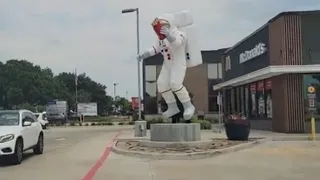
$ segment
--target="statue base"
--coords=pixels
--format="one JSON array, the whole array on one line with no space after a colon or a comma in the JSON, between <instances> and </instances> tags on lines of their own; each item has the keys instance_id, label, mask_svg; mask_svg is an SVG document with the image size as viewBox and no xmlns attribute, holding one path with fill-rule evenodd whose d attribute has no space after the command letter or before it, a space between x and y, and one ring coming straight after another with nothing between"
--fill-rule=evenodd
<instances>
[{"instance_id":1,"label":"statue base","mask_svg":"<svg viewBox=\"0 0 320 180\"><path fill-rule=\"evenodd\" d=\"M150 140L152 141L173 142L177 142L196 141L201 141L201 134L200 125L199 123L179 124L171 124L162 123L158 124L151 124L150 131Z\"/></svg>"}]
</instances>

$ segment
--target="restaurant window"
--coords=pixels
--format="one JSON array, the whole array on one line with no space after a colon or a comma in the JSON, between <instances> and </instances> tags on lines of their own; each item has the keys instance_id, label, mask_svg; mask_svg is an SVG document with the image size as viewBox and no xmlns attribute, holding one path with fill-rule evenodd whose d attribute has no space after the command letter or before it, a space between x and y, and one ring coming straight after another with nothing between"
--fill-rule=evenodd
<instances>
[{"instance_id":1,"label":"restaurant window","mask_svg":"<svg viewBox=\"0 0 320 180\"><path fill-rule=\"evenodd\" d=\"M240 97L241 107L241 111L240 112L246 116L245 113L245 99L244 90L244 86L241 86L240 89Z\"/></svg>"},{"instance_id":2,"label":"restaurant window","mask_svg":"<svg viewBox=\"0 0 320 180\"><path fill-rule=\"evenodd\" d=\"M250 103L251 105L250 110L251 108L250 114L250 118L256 118L257 116L257 109L256 94L256 84L254 83L255 84L251 84L250 87Z\"/></svg>"},{"instance_id":3,"label":"restaurant window","mask_svg":"<svg viewBox=\"0 0 320 180\"><path fill-rule=\"evenodd\" d=\"M249 94L250 94L249 90L249 86L247 84L245 87L245 96L244 94L245 98L245 116L248 117L249 117L250 111L250 104L251 104L249 100L250 100Z\"/></svg>"},{"instance_id":4,"label":"restaurant window","mask_svg":"<svg viewBox=\"0 0 320 180\"><path fill-rule=\"evenodd\" d=\"M269 79L265 81L265 91L266 107L266 114L267 118L271 119L272 117L272 83L270 79Z\"/></svg>"},{"instance_id":5,"label":"restaurant window","mask_svg":"<svg viewBox=\"0 0 320 180\"><path fill-rule=\"evenodd\" d=\"M235 88L231 89L231 96L230 94L231 102L231 113L235 113L236 112L236 108L235 93L235 89L233 89Z\"/></svg>"},{"instance_id":6,"label":"restaurant window","mask_svg":"<svg viewBox=\"0 0 320 180\"><path fill-rule=\"evenodd\" d=\"M219 112L219 107L217 103L217 95L213 95L215 96L209 96L209 112Z\"/></svg>"},{"instance_id":7,"label":"restaurant window","mask_svg":"<svg viewBox=\"0 0 320 180\"><path fill-rule=\"evenodd\" d=\"M222 64L220 63L210 63L208 64L207 65L207 71L208 79L221 79L223 74L222 69Z\"/></svg>"},{"instance_id":8,"label":"restaurant window","mask_svg":"<svg viewBox=\"0 0 320 180\"><path fill-rule=\"evenodd\" d=\"M231 61L230 56L227 56L225 59L225 71L227 71L231 69Z\"/></svg>"},{"instance_id":9,"label":"restaurant window","mask_svg":"<svg viewBox=\"0 0 320 180\"><path fill-rule=\"evenodd\" d=\"M231 101L231 90L229 89L225 91L225 100L223 100L224 104L225 104L224 113L227 114L228 114L232 112Z\"/></svg>"},{"instance_id":10,"label":"restaurant window","mask_svg":"<svg viewBox=\"0 0 320 180\"><path fill-rule=\"evenodd\" d=\"M265 108L265 104L266 104L265 100L264 85L264 81L261 81L257 83L257 91L256 95L257 99L256 101L258 102L258 117L260 118L264 118L266 117Z\"/></svg>"},{"instance_id":11,"label":"restaurant window","mask_svg":"<svg viewBox=\"0 0 320 180\"><path fill-rule=\"evenodd\" d=\"M241 100L240 87L237 87L236 90L236 101L237 105L236 112L240 113L241 111Z\"/></svg>"},{"instance_id":12,"label":"restaurant window","mask_svg":"<svg viewBox=\"0 0 320 180\"><path fill-rule=\"evenodd\" d=\"M222 67L222 63L218 63L218 78L221 79L222 79L223 73Z\"/></svg>"}]
</instances>

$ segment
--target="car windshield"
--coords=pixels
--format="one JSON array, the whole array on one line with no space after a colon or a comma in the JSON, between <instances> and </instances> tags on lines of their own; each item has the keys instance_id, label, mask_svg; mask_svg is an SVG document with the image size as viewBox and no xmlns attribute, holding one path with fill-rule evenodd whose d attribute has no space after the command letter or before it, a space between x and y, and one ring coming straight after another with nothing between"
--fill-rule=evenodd
<instances>
[{"instance_id":1,"label":"car windshield","mask_svg":"<svg viewBox=\"0 0 320 180\"><path fill-rule=\"evenodd\" d=\"M19 113L17 112L0 112L0 126L14 126L19 125Z\"/></svg>"}]
</instances>

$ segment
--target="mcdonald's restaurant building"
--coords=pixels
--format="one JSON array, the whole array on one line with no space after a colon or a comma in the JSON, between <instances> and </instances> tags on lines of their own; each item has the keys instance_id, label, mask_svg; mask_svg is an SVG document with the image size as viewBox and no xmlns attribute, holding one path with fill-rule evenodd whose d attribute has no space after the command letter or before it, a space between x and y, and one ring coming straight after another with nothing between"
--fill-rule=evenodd
<instances>
[{"instance_id":1,"label":"mcdonald's restaurant building","mask_svg":"<svg viewBox=\"0 0 320 180\"><path fill-rule=\"evenodd\" d=\"M314 107L314 113L316 120L320 118L320 11L297 11L295 12L284 12L279 14L270 20L263 26L244 39L225 51L221 60L223 72L222 79L220 83L213 85L213 90L222 92L223 113L228 113L243 112L250 120L253 128L288 133L303 133L310 132L310 106ZM316 96L312 105L308 95L308 87L314 87ZM315 129L320 130L319 122Z\"/></svg>"},{"instance_id":2,"label":"mcdonald's restaurant building","mask_svg":"<svg viewBox=\"0 0 320 180\"><path fill-rule=\"evenodd\" d=\"M320 10L318 11L306 11L284 12L277 15L260 28L230 48L225 48L209 51L202 51L202 58L204 63L196 67L188 68L184 83L186 87L194 96L193 101L196 108L196 113L201 111L208 115L217 115L219 107L217 101L219 93L222 95L222 110L224 114L240 112L244 113L251 121L252 128L279 132L294 133L303 133L310 132L310 114L308 110L310 105L308 97L307 87L311 85L315 88L316 96L314 105L316 109L314 113L316 120L320 119ZM160 72L163 60L161 55L157 55L152 57L145 59L143 63L143 97L144 111L146 115L157 115L161 113L157 102L160 98L156 86L156 80ZM320 121L315 128L320 131Z\"/></svg>"}]
</instances>

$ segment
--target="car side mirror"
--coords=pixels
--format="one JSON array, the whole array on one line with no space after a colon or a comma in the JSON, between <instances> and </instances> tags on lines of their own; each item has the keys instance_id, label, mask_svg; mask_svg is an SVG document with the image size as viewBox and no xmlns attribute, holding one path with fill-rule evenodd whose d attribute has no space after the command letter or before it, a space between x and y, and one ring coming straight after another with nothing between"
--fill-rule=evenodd
<instances>
[{"instance_id":1,"label":"car side mirror","mask_svg":"<svg viewBox=\"0 0 320 180\"><path fill-rule=\"evenodd\" d=\"M32 122L28 121L24 121L23 126L31 126L32 124Z\"/></svg>"}]
</instances>

